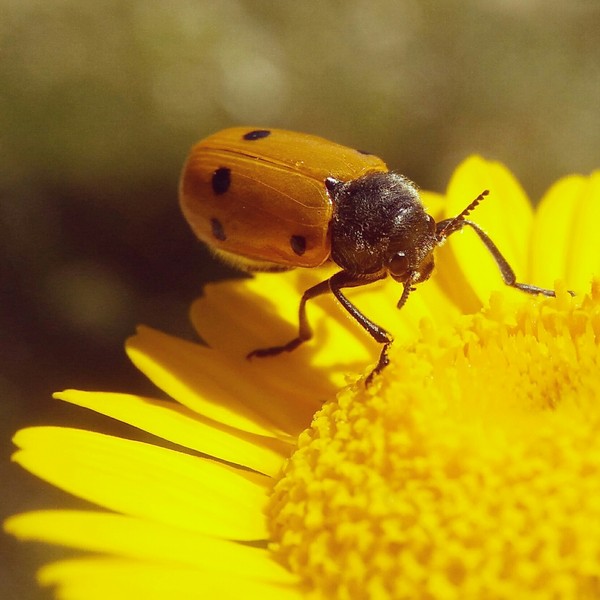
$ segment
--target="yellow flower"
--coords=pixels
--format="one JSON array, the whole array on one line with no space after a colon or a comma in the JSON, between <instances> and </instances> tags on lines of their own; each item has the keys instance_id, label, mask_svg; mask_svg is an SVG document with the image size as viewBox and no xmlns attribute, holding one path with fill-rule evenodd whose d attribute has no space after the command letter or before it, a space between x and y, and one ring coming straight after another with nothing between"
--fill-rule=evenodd
<instances>
[{"instance_id":1,"label":"yellow flower","mask_svg":"<svg viewBox=\"0 0 600 600\"><path fill-rule=\"evenodd\" d=\"M17 537L60 544L94 554L46 565L38 574L41 584L56 586L58 597L71 599L192 598L391 598L395 599L596 598L600 595L600 394L600 283L590 283L600 272L600 174L565 177L549 190L535 215L517 181L500 165L473 156L456 169L445 197L423 192L424 201L436 219L456 214L484 188L493 191L472 217L491 234L523 282L557 288L557 298L534 298L505 287L492 260L472 233L457 234L437 253L437 274L414 293L401 313L394 308L401 289L390 280L348 293L362 311L395 334L390 366L366 389L360 377L379 350L330 298L317 298L308 310L316 338L289 355L244 361L249 350L286 341L294 336L299 293L326 275L316 270L258 275L255 279L210 285L192 308L192 322L208 346L187 342L143 326L126 345L131 361L172 399L162 400L115 393L64 391L55 397L126 422L163 440L158 445L62 427L34 427L17 432L15 460L37 476L101 507L102 511L49 510L18 515L5 522L5 529Z\"/></svg>"}]
</instances>

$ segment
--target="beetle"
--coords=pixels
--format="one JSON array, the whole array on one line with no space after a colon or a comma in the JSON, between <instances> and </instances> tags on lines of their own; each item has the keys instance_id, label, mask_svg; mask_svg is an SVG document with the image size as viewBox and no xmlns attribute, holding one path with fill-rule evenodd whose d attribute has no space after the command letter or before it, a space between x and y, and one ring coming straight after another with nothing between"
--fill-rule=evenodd
<instances>
[{"instance_id":1,"label":"beetle","mask_svg":"<svg viewBox=\"0 0 600 600\"><path fill-rule=\"evenodd\" d=\"M364 315L342 294L342 289L366 285L389 276L404 286L397 307L402 309L415 285L429 279L434 267L434 249L466 225L474 230L497 264L505 284L531 294L555 295L553 291L517 281L514 271L489 236L467 216L489 192L484 191L455 217L436 222L425 210L415 184L403 175L391 172L381 158L312 135L277 129L234 127L213 134L193 146L182 171L179 189L180 207L196 236L210 247L218 257L247 271L280 271L298 267L313 268L332 260L340 269L334 275L304 291L299 306L299 328L297 337L284 344L251 351L247 357L264 357L292 351L313 336L306 314L306 302L330 291L343 307L382 348L377 364L367 379L367 384L389 364L388 351L393 339L391 334Z\"/></svg>"}]
</instances>

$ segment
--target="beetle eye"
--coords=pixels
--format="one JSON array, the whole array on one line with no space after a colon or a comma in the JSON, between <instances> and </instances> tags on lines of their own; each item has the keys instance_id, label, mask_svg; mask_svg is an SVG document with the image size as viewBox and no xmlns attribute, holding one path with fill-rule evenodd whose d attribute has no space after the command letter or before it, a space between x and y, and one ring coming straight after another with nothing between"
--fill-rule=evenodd
<instances>
[{"instance_id":1,"label":"beetle eye","mask_svg":"<svg viewBox=\"0 0 600 600\"><path fill-rule=\"evenodd\" d=\"M407 280L409 272L409 260L403 252L398 252L392 256L388 264L388 269L392 277L396 280L402 282Z\"/></svg>"}]
</instances>

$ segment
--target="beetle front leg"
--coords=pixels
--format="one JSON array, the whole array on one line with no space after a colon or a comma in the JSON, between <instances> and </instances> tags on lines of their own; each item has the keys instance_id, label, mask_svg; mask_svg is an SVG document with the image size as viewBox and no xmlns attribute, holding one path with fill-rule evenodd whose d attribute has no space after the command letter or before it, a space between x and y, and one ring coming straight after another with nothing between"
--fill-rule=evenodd
<instances>
[{"instance_id":1,"label":"beetle front leg","mask_svg":"<svg viewBox=\"0 0 600 600\"><path fill-rule=\"evenodd\" d=\"M507 286L515 288L527 293L535 295L539 294L550 297L555 297L555 291L525 283L517 282L515 272L492 240L481 228L481 227L472 221L465 219L459 222L460 226L453 230L448 235L460 230L462 226L467 225L472 228L487 249L490 253L497 265L504 282ZM575 293L569 290L569 292L573 297ZM438 228L440 227L440 223L438 223ZM446 222L441 222L442 225Z\"/></svg>"}]
</instances>

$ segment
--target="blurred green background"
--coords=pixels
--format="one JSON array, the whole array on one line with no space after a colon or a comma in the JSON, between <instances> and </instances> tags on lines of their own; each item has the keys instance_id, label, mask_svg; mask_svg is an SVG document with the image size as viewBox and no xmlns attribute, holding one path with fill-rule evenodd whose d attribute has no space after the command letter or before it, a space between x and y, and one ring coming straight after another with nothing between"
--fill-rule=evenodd
<instances>
[{"instance_id":1,"label":"blurred green background","mask_svg":"<svg viewBox=\"0 0 600 600\"><path fill-rule=\"evenodd\" d=\"M268 0L172 0L168 3L137 0L0 0L0 423L2 430L1 517L27 508L83 505L8 465L11 433L20 426L41 423L71 423L135 436L132 431L50 399L51 391L68 387L152 393L152 387L126 362L121 342L142 322L178 335L191 336L186 309L204 283L226 273L194 239L178 212L176 191L179 169L191 144L205 135L233 124L290 128L309 132L376 153L425 188L442 191L455 165L472 151L504 161L517 174L534 201L560 175L600 168L600 1L500 0L479 1L387 0L300 1ZM0 597L7 599L50 598L32 584L35 565L64 553L32 544L20 545L0 537Z\"/></svg>"}]
</instances>

